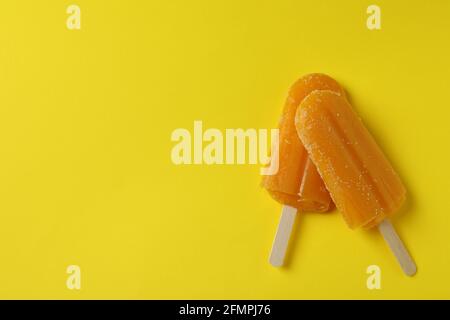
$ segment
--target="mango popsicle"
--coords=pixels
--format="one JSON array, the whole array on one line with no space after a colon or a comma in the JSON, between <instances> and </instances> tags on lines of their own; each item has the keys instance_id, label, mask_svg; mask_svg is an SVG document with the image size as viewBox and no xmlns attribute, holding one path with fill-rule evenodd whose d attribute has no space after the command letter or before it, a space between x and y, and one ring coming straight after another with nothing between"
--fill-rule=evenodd
<instances>
[{"instance_id":1,"label":"mango popsicle","mask_svg":"<svg viewBox=\"0 0 450 320\"><path fill-rule=\"evenodd\" d=\"M341 95L345 95L342 89L335 80L324 74L309 74L296 81L289 92L279 124L279 139L278 152L271 155L278 158L279 167L277 173L263 178L262 185L274 199L284 205L278 229L269 261L275 266L282 266L290 235L297 211L325 212L330 208L331 199L314 165L310 160L297 134L294 121L296 110L302 100L311 92L318 89L331 90Z\"/></svg>"},{"instance_id":2,"label":"mango popsicle","mask_svg":"<svg viewBox=\"0 0 450 320\"><path fill-rule=\"evenodd\" d=\"M316 166L337 208L343 215L349 227L353 229L359 227L368 228L377 226L388 243L404 271L408 275L413 275L416 271L415 265L387 218L399 210L406 198L406 191L400 179L375 141L346 99L330 90L319 90L311 93L302 101L297 111L295 122L299 136L311 159Z\"/></svg>"}]
</instances>

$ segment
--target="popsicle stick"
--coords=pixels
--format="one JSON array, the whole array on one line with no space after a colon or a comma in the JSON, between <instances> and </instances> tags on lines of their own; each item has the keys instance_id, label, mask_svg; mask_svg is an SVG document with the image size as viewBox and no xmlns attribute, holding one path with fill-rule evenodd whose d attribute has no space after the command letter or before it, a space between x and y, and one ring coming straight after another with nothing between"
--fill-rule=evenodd
<instances>
[{"instance_id":1,"label":"popsicle stick","mask_svg":"<svg viewBox=\"0 0 450 320\"><path fill-rule=\"evenodd\" d=\"M404 273L409 276L412 276L416 273L417 269L415 264L408 252L403 243L396 232L394 228L387 218L378 225L378 228L391 250L397 259Z\"/></svg>"},{"instance_id":2,"label":"popsicle stick","mask_svg":"<svg viewBox=\"0 0 450 320\"><path fill-rule=\"evenodd\" d=\"M285 256L291 233L295 220L297 213L297 209L293 207L284 205L282 209L281 215L278 227L273 244L270 256L269 261L273 266L278 267L282 266L284 261Z\"/></svg>"}]
</instances>

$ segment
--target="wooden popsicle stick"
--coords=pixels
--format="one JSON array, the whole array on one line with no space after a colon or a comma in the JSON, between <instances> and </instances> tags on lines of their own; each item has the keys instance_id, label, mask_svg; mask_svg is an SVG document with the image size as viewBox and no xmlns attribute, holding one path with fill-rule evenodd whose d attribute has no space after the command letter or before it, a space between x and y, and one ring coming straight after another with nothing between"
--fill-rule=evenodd
<instances>
[{"instance_id":1,"label":"wooden popsicle stick","mask_svg":"<svg viewBox=\"0 0 450 320\"><path fill-rule=\"evenodd\" d=\"M412 259L403 243L396 232L394 228L388 219L386 219L377 226L380 232L398 261L404 273L409 276L413 276L417 271L417 267Z\"/></svg>"},{"instance_id":2,"label":"wooden popsicle stick","mask_svg":"<svg viewBox=\"0 0 450 320\"><path fill-rule=\"evenodd\" d=\"M281 215L278 227L273 244L269 260L270 264L275 267L279 267L283 265L284 260L291 233L295 220L297 213L297 209L290 206L284 205L282 209Z\"/></svg>"}]
</instances>

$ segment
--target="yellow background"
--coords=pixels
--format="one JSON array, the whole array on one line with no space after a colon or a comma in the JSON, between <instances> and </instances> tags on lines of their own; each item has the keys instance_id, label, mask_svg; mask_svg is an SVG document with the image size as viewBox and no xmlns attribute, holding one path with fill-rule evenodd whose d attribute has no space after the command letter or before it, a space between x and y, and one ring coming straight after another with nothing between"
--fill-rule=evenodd
<instances>
[{"instance_id":1,"label":"yellow background","mask_svg":"<svg viewBox=\"0 0 450 320\"><path fill-rule=\"evenodd\" d=\"M243 1L239 0L143 1L75 1L82 10L82 30L70 31L66 27L68 1L1 1L0 18L0 298L235 298L450 298L450 127L450 59L450 1L375 1L382 9L382 31L369 31L366 27L366 9L373 1ZM388 155L407 186L410 200L393 221L418 264L419 272L413 279L404 276L377 232L349 231L339 213L303 215L296 228L286 268L274 269L266 262L281 208L259 186L259 166L174 166L170 160L171 132L178 127L192 130L194 120L202 120L205 128L274 128L290 84L307 72L325 72L339 80L349 92L353 104ZM66 267L72 264L82 267L82 290L73 291L66 289ZM366 288L366 268L375 263L382 269L382 290L370 291Z\"/></svg>"}]
</instances>

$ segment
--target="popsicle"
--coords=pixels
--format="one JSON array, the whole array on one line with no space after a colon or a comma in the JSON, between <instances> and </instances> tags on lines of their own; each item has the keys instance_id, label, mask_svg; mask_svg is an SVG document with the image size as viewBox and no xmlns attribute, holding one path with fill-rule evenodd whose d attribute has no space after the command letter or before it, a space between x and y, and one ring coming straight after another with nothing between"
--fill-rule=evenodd
<instances>
[{"instance_id":1,"label":"popsicle","mask_svg":"<svg viewBox=\"0 0 450 320\"><path fill-rule=\"evenodd\" d=\"M272 161L277 157L279 167L277 174L265 176L262 181L262 185L276 201L283 204L282 213L269 260L272 265L277 266L282 265L297 211L324 212L329 209L331 202L330 197L314 165L310 160L298 137L294 121L296 110L302 100L311 92L318 89L335 91L337 95L344 95L344 91L335 80L324 74L309 74L296 81L289 91L281 118L279 122L279 137L278 152L272 152Z\"/></svg>"},{"instance_id":2,"label":"popsicle","mask_svg":"<svg viewBox=\"0 0 450 320\"><path fill-rule=\"evenodd\" d=\"M318 90L309 94L301 103L297 111L295 120L298 133L301 140L324 182L334 202L350 228L369 228L377 226L399 262L406 275L413 276L416 271L416 266L388 219L393 214L399 210L406 198L406 191L404 185L386 157L347 100L341 95L329 90Z\"/></svg>"}]
</instances>

